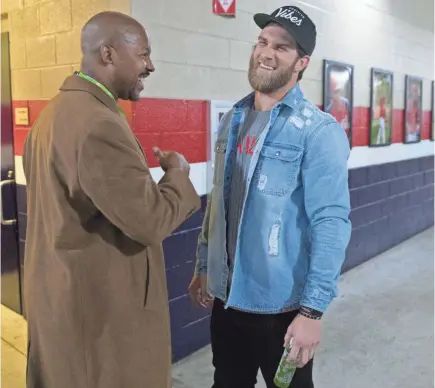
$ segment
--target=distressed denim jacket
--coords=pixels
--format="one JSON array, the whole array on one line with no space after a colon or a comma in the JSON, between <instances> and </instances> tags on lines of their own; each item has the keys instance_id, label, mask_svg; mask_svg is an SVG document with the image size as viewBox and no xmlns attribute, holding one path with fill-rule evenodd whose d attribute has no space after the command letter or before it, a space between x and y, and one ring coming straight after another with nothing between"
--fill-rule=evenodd
<instances>
[{"instance_id":1,"label":"distressed denim jacket","mask_svg":"<svg viewBox=\"0 0 435 388\"><path fill-rule=\"evenodd\" d=\"M253 93L238 102L221 120L215 147L213 186L208 198L206 212L198 242L195 274L208 274L208 291L211 295L224 301L228 307L259 313L277 313L305 306L324 312L337 293L337 284L351 232L347 161L350 151L348 139L343 129L332 116L323 112L305 99L297 83L283 99L273 107L268 124L254 146L247 178L247 186L239 227L234 268L229 268L226 237L226 216L238 133L254 100ZM229 287L229 275L232 271L231 287Z\"/></svg>"}]
</instances>

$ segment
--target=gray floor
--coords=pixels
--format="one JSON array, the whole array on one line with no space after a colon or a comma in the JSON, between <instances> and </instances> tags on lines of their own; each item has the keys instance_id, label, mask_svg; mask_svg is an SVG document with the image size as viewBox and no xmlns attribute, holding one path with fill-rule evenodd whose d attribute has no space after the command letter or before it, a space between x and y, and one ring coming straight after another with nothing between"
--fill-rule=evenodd
<instances>
[{"instance_id":1,"label":"gray floor","mask_svg":"<svg viewBox=\"0 0 435 388\"><path fill-rule=\"evenodd\" d=\"M340 296L331 305L324 319L323 339L318 349L315 364L314 379L316 388L430 388L434 386L434 230L431 228L342 276L340 283ZM211 388L213 372L210 349L206 347L173 367L174 388ZM260 376L258 387L266 387Z\"/></svg>"}]
</instances>

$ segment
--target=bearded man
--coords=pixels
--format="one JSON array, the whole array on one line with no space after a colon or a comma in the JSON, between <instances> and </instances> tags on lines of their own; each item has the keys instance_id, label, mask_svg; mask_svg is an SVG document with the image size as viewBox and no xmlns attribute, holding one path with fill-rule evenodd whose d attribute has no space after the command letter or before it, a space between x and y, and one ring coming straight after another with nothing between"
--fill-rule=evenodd
<instances>
[{"instance_id":1,"label":"bearded man","mask_svg":"<svg viewBox=\"0 0 435 388\"><path fill-rule=\"evenodd\" d=\"M273 380L285 347L292 345L288 359L297 365L290 388L313 388L312 368L314 351L321 338L322 316L331 301L337 294L337 283L351 232L347 161L350 150L346 134L336 120L305 99L299 84L315 47L316 27L309 17L297 7L287 6L278 9L271 14L256 14L253 19L262 30L250 58L249 79L253 92L238 102L221 120L216 144L213 183L198 243L196 267L189 291L194 302L205 308L212 305L211 324L211 341L214 368L214 388L254 388L259 368L268 387L275 387Z\"/></svg>"}]
</instances>

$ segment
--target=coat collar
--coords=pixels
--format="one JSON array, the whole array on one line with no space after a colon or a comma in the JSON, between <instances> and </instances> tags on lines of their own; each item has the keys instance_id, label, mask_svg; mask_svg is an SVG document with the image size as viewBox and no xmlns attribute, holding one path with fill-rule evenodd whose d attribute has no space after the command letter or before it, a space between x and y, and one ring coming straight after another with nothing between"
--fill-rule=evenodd
<instances>
[{"instance_id":1,"label":"coat collar","mask_svg":"<svg viewBox=\"0 0 435 388\"><path fill-rule=\"evenodd\" d=\"M75 75L70 75L72 76L67 77L64 82L60 88L61 91L81 91L89 93L99 100L99 101L105 105L111 110L116 113L118 113L118 107L117 102L113 99L104 91L96 85L86 80Z\"/></svg>"}]
</instances>

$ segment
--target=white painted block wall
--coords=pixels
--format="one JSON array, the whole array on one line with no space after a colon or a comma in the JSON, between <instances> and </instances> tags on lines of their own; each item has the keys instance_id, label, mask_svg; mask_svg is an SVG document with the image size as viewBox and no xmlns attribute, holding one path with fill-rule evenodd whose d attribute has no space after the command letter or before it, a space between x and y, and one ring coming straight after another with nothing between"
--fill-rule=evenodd
<instances>
[{"instance_id":1,"label":"white painted block wall","mask_svg":"<svg viewBox=\"0 0 435 388\"><path fill-rule=\"evenodd\" d=\"M322 104L322 62L325 58L354 64L354 106L368 107L370 99L370 70L372 66L394 71L394 108L404 109L405 74L423 77L423 110L430 110L430 83L434 76L434 40L433 25L434 5L432 0L309 0L286 3L276 0L237 0L237 16L233 20L212 14L212 0L132 0L132 15L146 27L152 44L152 55L157 71L147 80L143 97L218 100L238 100L250 91L247 74L250 53L259 31L252 18L255 12L271 12L284 4L295 4L307 12L317 25L318 35L317 48L301 83L307 98L316 104ZM434 143L429 141L411 145L395 144L387 148L354 147L349 159L349 168L385 163L434 154ZM199 194L208 193L207 180L211 176L206 161L192 166L191 177ZM20 155L16 159L18 184L26 184ZM152 174L157 181L162 175L161 168L152 168Z\"/></svg>"},{"instance_id":2,"label":"white painted block wall","mask_svg":"<svg viewBox=\"0 0 435 388\"><path fill-rule=\"evenodd\" d=\"M154 59L157 71L147 82L143 97L236 100L251 90L247 80L247 71L250 53L259 31L252 19L254 12L269 12L283 5L294 4L306 11L317 25L318 35L317 47L301 84L307 97L315 104L322 104L322 59L328 59L349 62L355 66L354 106L369 107L370 85L370 70L372 66L394 71L394 107L403 109L405 74L424 77L423 109L430 109L430 82L433 78L434 66L433 0L309 0L286 3L276 0L237 0L237 18L225 18L212 14L212 0L132 0L132 15L146 26L151 40Z\"/></svg>"}]
</instances>

